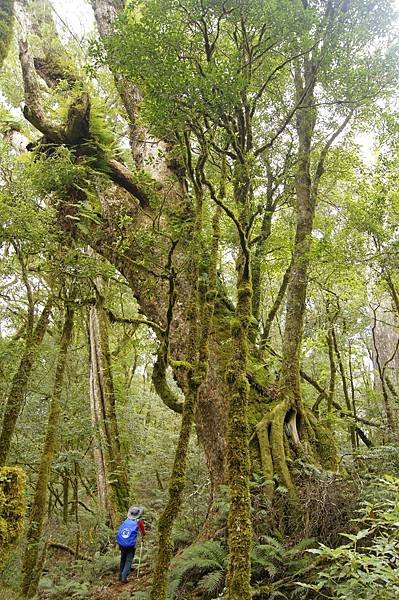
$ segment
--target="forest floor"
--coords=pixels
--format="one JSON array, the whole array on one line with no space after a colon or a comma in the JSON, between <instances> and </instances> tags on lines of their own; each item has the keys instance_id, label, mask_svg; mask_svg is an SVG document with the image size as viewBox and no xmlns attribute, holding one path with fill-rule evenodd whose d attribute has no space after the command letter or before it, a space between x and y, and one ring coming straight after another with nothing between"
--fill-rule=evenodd
<instances>
[{"instance_id":1,"label":"forest floor","mask_svg":"<svg viewBox=\"0 0 399 600\"><path fill-rule=\"evenodd\" d=\"M117 581L117 575L109 575L101 577L101 581L96 587L92 595L88 596L88 600L129 600L133 592L148 590L151 584L151 573L148 567L141 570L140 577L137 577L137 572L132 570L128 581L125 585ZM22 600L22 596L6 585L0 583L0 600ZM48 598L48 595L44 592L39 592L39 598ZM62 597L57 595L57 599Z\"/></svg>"},{"instance_id":2,"label":"forest floor","mask_svg":"<svg viewBox=\"0 0 399 600\"><path fill-rule=\"evenodd\" d=\"M116 580L116 575L103 581L103 585L101 589L97 588L95 593L90 598L90 600L128 600L133 592L148 590L151 583L151 571L147 568L143 568L138 578L136 570L132 570L127 583L123 584Z\"/></svg>"}]
</instances>

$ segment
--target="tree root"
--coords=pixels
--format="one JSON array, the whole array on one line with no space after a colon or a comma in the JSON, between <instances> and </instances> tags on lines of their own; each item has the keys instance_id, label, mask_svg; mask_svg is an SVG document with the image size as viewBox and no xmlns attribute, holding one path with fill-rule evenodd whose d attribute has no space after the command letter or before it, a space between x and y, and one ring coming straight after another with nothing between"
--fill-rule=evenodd
<instances>
[{"instance_id":1,"label":"tree root","mask_svg":"<svg viewBox=\"0 0 399 600\"><path fill-rule=\"evenodd\" d=\"M259 444L260 458L262 470L265 481L265 496L272 500L275 486L273 477L278 476L280 484L286 488L290 503L297 507L299 502L298 494L290 472L287 460L291 455L302 458L306 461L329 470L336 471L338 464L338 458L333 435L310 411L302 413L294 408L288 400L284 399L274 404L269 411L256 426L256 434Z\"/></svg>"}]
</instances>

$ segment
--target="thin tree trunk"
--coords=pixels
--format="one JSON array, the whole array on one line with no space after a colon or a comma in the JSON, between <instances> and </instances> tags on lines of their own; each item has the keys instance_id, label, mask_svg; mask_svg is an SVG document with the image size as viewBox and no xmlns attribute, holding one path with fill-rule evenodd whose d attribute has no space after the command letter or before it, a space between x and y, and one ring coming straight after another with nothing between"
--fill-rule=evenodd
<instances>
[{"instance_id":1,"label":"thin tree trunk","mask_svg":"<svg viewBox=\"0 0 399 600\"><path fill-rule=\"evenodd\" d=\"M53 393L51 398L47 429L34 494L27 535L27 544L25 550L23 562L23 575L22 590L27 598L33 597L36 591L42 565L38 565L39 547L41 534L43 529L47 497L47 489L51 466L56 448L60 424L61 407L60 402L68 349L72 338L73 320L73 311L67 307L62 332L54 382Z\"/></svg>"},{"instance_id":2,"label":"thin tree trunk","mask_svg":"<svg viewBox=\"0 0 399 600\"><path fill-rule=\"evenodd\" d=\"M51 296L44 307L31 336L27 337L25 348L18 369L13 378L5 409L0 437L0 466L5 465L11 445L11 442L18 418L22 408L30 375L35 361L38 355L39 349L47 329L53 301Z\"/></svg>"},{"instance_id":3,"label":"thin tree trunk","mask_svg":"<svg viewBox=\"0 0 399 600\"><path fill-rule=\"evenodd\" d=\"M100 298L97 305L91 309L90 316L91 330L91 350L95 353L96 371L95 376L97 382L95 388L98 392L99 414L99 423L102 428L102 438L105 444L103 450L105 460L112 493L112 503L120 515L125 513L129 498L129 492L126 468L122 459L119 432L116 413L116 403L109 348L107 316L101 302Z\"/></svg>"},{"instance_id":4,"label":"thin tree trunk","mask_svg":"<svg viewBox=\"0 0 399 600\"><path fill-rule=\"evenodd\" d=\"M352 409L355 421L357 421L357 412L355 392L355 386L353 374L352 357L352 346L349 340L348 353L348 363L349 375L351 395L351 401ZM355 427L356 439L356 447L359 447L358 428Z\"/></svg>"},{"instance_id":5,"label":"thin tree trunk","mask_svg":"<svg viewBox=\"0 0 399 600\"><path fill-rule=\"evenodd\" d=\"M337 359L338 365L338 369L340 373L341 377L343 393L346 406L347 410L349 414L353 415L351 403L348 390L347 381L344 367L341 355L339 349L335 332L334 328L332 328L332 338L335 352ZM350 436L352 449L355 450L356 448L356 443L355 428L352 424L348 427Z\"/></svg>"},{"instance_id":6,"label":"thin tree trunk","mask_svg":"<svg viewBox=\"0 0 399 600\"><path fill-rule=\"evenodd\" d=\"M116 414L116 403L109 348L107 315L102 305L102 298L98 297L96 306L91 308L89 318L90 370L90 400L92 420L94 434L94 447L93 451L96 470L98 498L105 522L111 526L115 524L116 519L125 513L129 500L129 492L126 468L122 459L118 426Z\"/></svg>"},{"instance_id":7,"label":"thin tree trunk","mask_svg":"<svg viewBox=\"0 0 399 600\"><path fill-rule=\"evenodd\" d=\"M386 416L387 427L391 440L397 437L396 419L392 408L385 377L384 374L384 369L381 363L376 334L377 320L377 314L376 309L373 309L373 316L372 335L375 352L375 361L377 368L381 385L381 389L382 393Z\"/></svg>"},{"instance_id":8,"label":"thin tree trunk","mask_svg":"<svg viewBox=\"0 0 399 600\"><path fill-rule=\"evenodd\" d=\"M62 497L63 517L63 523L66 525L68 522L68 515L69 493L69 479L65 471L62 476L62 485L63 493Z\"/></svg>"},{"instance_id":9,"label":"thin tree trunk","mask_svg":"<svg viewBox=\"0 0 399 600\"><path fill-rule=\"evenodd\" d=\"M329 359L330 371L330 375L327 406L328 413L332 412L334 396L335 389L336 367L334 356L334 348L332 332L332 326L328 329L327 340Z\"/></svg>"},{"instance_id":10,"label":"thin tree trunk","mask_svg":"<svg viewBox=\"0 0 399 600\"><path fill-rule=\"evenodd\" d=\"M278 292L276 297L270 310L265 321L261 338L261 348L265 348L268 342L271 327L274 320L278 311L282 305L289 281L290 273L292 267L292 263L290 263L285 272Z\"/></svg>"},{"instance_id":11,"label":"thin tree trunk","mask_svg":"<svg viewBox=\"0 0 399 600\"><path fill-rule=\"evenodd\" d=\"M237 172L234 193L236 203L240 210L239 228L240 250L236 265L237 277L237 301L235 319L232 328L232 338L233 350L230 364L227 370L227 379L230 389L227 436L227 466L230 501L228 520L228 564L226 586L227 600L250 600L252 595L250 583L251 569L251 553L253 533L252 528L250 488L249 490L250 472L248 410L250 385L247 379L249 351L249 328L252 316L252 298L251 257L248 239L246 235L251 194L251 182L247 165L235 167Z\"/></svg>"},{"instance_id":12,"label":"thin tree trunk","mask_svg":"<svg viewBox=\"0 0 399 600\"><path fill-rule=\"evenodd\" d=\"M95 314L90 311L89 322L90 365L89 387L92 425L94 434L93 445L93 456L96 469L97 492L99 504L102 515L102 519L107 525L112 526L114 519L112 507L111 494L109 482L109 474L107 470L107 461L105 456L106 448L106 438L104 432L101 393L98 378L99 365L98 367L96 345L94 339L95 334L94 323Z\"/></svg>"},{"instance_id":13,"label":"thin tree trunk","mask_svg":"<svg viewBox=\"0 0 399 600\"><path fill-rule=\"evenodd\" d=\"M77 560L80 554L81 538L81 528L79 516L79 488L78 467L76 461L74 463L74 502L73 504L74 508L74 512L76 527L75 557Z\"/></svg>"}]
</instances>

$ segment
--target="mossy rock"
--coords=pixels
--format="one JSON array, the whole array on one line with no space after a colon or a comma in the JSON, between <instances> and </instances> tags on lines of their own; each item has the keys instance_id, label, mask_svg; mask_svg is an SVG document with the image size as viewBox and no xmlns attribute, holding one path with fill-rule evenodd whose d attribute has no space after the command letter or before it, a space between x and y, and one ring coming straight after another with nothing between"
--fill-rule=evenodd
<instances>
[{"instance_id":1,"label":"mossy rock","mask_svg":"<svg viewBox=\"0 0 399 600\"><path fill-rule=\"evenodd\" d=\"M17 467L2 467L0 470L0 567L7 557L9 552L18 539L23 530L25 513L26 509L25 496L26 475L23 470Z\"/></svg>"}]
</instances>

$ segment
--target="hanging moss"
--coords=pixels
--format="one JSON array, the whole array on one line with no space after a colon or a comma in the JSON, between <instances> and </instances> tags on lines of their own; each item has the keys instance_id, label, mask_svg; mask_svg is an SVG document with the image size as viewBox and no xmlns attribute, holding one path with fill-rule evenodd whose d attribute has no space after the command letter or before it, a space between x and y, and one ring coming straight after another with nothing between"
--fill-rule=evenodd
<instances>
[{"instance_id":1,"label":"hanging moss","mask_svg":"<svg viewBox=\"0 0 399 600\"><path fill-rule=\"evenodd\" d=\"M26 509L25 496L26 475L23 470L17 467L0 467L0 566L4 563L11 549L18 539L24 527L24 518Z\"/></svg>"}]
</instances>

